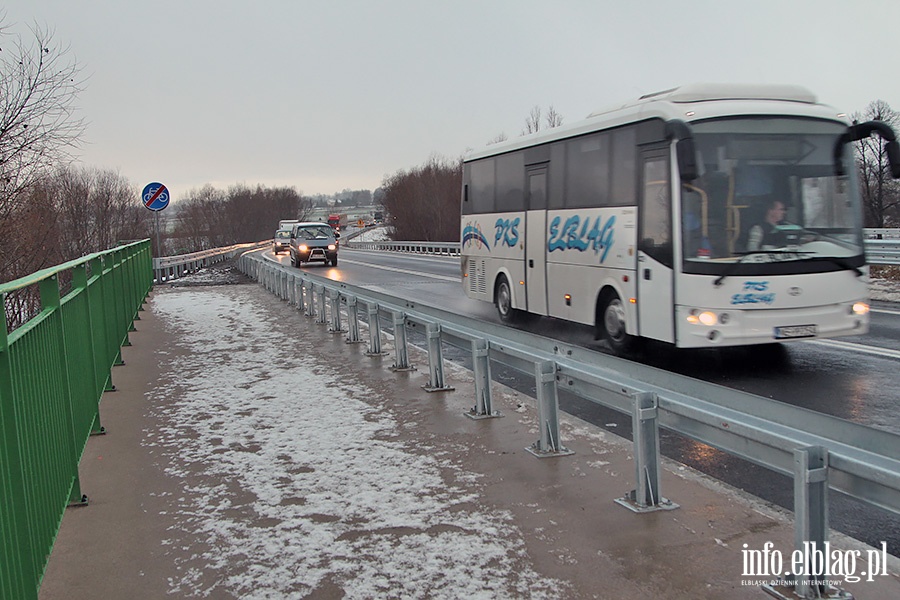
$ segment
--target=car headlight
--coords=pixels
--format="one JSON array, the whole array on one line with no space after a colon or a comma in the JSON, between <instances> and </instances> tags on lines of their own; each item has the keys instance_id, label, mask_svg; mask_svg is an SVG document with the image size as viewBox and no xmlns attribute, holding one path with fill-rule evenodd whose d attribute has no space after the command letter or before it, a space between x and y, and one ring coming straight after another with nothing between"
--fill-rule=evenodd
<instances>
[{"instance_id":1,"label":"car headlight","mask_svg":"<svg viewBox=\"0 0 900 600\"><path fill-rule=\"evenodd\" d=\"M307 245L303 244L299 246L298 249L301 252L307 252L309 249Z\"/></svg>"},{"instance_id":2,"label":"car headlight","mask_svg":"<svg viewBox=\"0 0 900 600\"><path fill-rule=\"evenodd\" d=\"M328 250L332 251L336 250L336 246L335 244L331 244L328 246Z\"/></svg>"}]
</instances>

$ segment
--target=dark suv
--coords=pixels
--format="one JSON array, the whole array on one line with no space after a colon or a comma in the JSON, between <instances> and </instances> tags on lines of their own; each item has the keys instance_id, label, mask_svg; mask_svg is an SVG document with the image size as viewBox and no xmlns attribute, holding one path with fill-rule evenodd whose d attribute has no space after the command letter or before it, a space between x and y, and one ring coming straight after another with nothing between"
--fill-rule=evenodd
<instances>
[{"instance_id":1,"label":"dark suv","mask_svg":"<svg viewBox=\"0 0 900 600\"><path fill-rule=\"evenodd\" d=\"M315 222L301 223L292 226L290 241L290 253L292 266L299 267L302 263L319 260L337 267L338 243L333 230L328 224Z\"/></svg>"}]
</instances>

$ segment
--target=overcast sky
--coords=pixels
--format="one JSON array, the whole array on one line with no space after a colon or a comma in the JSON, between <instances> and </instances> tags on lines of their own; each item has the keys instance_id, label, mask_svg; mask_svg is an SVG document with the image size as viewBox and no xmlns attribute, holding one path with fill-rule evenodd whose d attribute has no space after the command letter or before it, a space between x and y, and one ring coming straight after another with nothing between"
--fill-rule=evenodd
<instances>
[{"instance_id":1,"label":"overcast sky","mask_svg":"<svg viewBox=\"0 0 900 600\"><path fill-rule=\"evenodd\" d=\"M896 31L900 24L900 2L893 0L501 0L294 1L280 0L156 0L147 3L116 0L5 0L5 24L26 35L34 23L53 29L55 41L67 45L88 79L78 104L88 125L79 155L83 165L119 170L138 190L153 180L167 184L176 200L207 183L223 189L235 183L293 186L303 194L331 193L345 189L376 189L386 175L421 164L433 154L455 158L502 134L519 136L532 106L554 107L569 125L597 109L689 82L790 83L806 86L823 102L850 113L863 110L870 101L880 99L900 110L900 78L893 72L899 50Z\"/></svg>"}]
</instances>

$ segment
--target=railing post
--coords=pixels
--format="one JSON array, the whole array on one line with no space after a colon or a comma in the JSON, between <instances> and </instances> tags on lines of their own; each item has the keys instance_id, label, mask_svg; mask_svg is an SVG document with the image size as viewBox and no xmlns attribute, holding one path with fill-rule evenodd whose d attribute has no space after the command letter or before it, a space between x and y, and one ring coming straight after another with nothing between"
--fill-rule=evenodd
<instances>
[{"instance_id":1,"label":"railing post","mask_svg":"<svg viewBox=\"0 0 900 600\"><path fill-rule=\"evenodd\" d=\"M296 305L297 310L301 311L305 309L304 292L303 280L298 277L295 277L294 284L295 289Z\"/></svg>"},{"instance_id":2,"label":"railing post","mask_svg":"<svg viewBox=\"0 0 900 600\"><path fill-rule=\"evenodd\" d=\"M4 588L27 598L26 589L36 598L34 583L30 578L40 572L35 564L30 537L32 533L29 528L28 507L29 500L26 493L26 469L23 462L16 415L17 410L13 395L12 363L7 333L6 300L7 294L0 294L0 432L5 443L0 443L0 458L5 470L5 477L0 479L0 491L5 495L4 504L11 508L11 514L15 516L4 523L11 527L3 536L9 543L0 544L0 557L7 566L2 569L11 576L10 584Z\"/></svg>"},{"instance_id":3,"label":"railing post","mask_svg":"<svg viewBox=\"0 0 900 600\"><path fill-rule=\"evenodd\" d=\"M428 322L426 326L426 335L429 366L429 382L422 386L427 392L450 391L455 389L451 386L447 386L444 381L441 339L441 324Z\"/></svg>"},{"instance_id":4,"label":"railing post","mask_svg":"<svg viewBox=\"0 0 900 600\"><path fill-rule=\"evenodd\" d=\"M491 373L489 355L489 342L484 339L474 339L471 343L473 362L473 370L475 393L475 406L468 412L464 414L469 417L475 419L482 419L502 416L499 412L494 410L492 406Z\"/></svg>"},{"instance_id":5,"label":"railing post","mask_svg":"<svg viewBox=\"0 0 900 600\"><path fill-rule=\"evenodd\" d=\"M71 472L74 477L68 501L69 505L86 504L88 499L81 492L78 468L80 453L75 425L74 402L71 376L68 362L66 358L66 334L60 298L58 276L55 274L39 282L39 290L42 310L51 309L53 316L53 324L56 329L57 351L56 362L50 357L51 365L55 364L57 369L49 368L50 372L58 370L52 377L59 377L57 391L62 395L58 399L59 403L54 408L61 411L65 424L65 431L59 431L55 433L65 435L68 447Z\"/></svg>"},{"instance_id":6,"label":"railing post","mask_svg":"<svg viewBox=\"0 0 900 600\"><path fill-rule=\"evenodd\" d=\"M651 391L632 394L633 406L633 437L635 472L635 489L615 501L635 512L645 512L675 509L679 506L660 496L660 475L658 419L658 396Z\"/></svg>"},{"instance_id":7,"label":"railing post","mask_svg":"<svg viewBox=\"0 0 900 600\"><path fill-rule=\"evenodd\" d=\"M575 454L560 444L556 371L556 364L552 361L543 361L535 363L535 374L537 393L540 439L526 449L539 458Z\"/></svg>"},{"instance_id":8,"label":"railing post","mask_svg":"<svg viewBox=\"0 0 900 600\"><path fill-rule=\"evenodd\" d=\"M379 356L383 355L381 341L381 332L379 316L379 307L377 303L369 303L367 307L369 334L369 347L366 356Z\"/></svg>"},{"instance_id":9,"label":"railing post","mask_svg":"<svg viewBox=\"0 0 900 600\"><path fill-rule=\"evenodd\" d=\"M396 312L392 313L395 355L395 363L389 368L393 371L412 371L417 369L410 365L408 357L406 322L406 315L402 312Z\"/></svg>"},{"instance_id":10,"label":"railing post","mask_svg":"<svg viewBox=\"0 0 900 600\"><path fill-rule=\"evenodd\" d=\"M317 302L317 311L315 323L319 324L326 324L327 322L325 304L325 290L324 286L314 286L314 290L316 290Z\"/></svg>"},{"instance_id":11,"label":"railing post","mask_svg":"<svg viewBox=\"0 0 900 600\"><path fill-rule=\"evenodd\" d=\"M332 333L341 333L343 332L340 319L340 294L338 289L332 289L329 293L331 304L331 323L328 330Z\"/></svg>"},{"instance_id":12,"label":"railing post","mask_svg":"<svg viewBox=\"0 0 900 600\"><path fill-rule=\"evenodd\" d=\"M314 300L314 285L312 281L304 280L303 285L306 298L305 305L306 306L305 313L307 317L315 317Z\"/></svg>"},{"instance_id":13,"label":"railing post","mask_svg":"<svg viewBox=\"0 0 900 600\"><path fill-rule=\"evenodd\" d=\"M358 313L358 300L356 296L349 296L347 299L348 323L348 336L345 341L348 343L360 343L364 340L360 340Z\"/></svg>"},{"instance_id":14,"label":"railing post","mask_svg":"<svg viewBox=\"0 0 900 600\"><path fill-rule=\"evenodd\" d=\"M829 528L828 511L828 450L821 446L794 449L794 501L795 523L794 543L795 549L805 557L806 562L802 573L795 575L795 593L802 598L818 598L835 589L824 583L826 564L829 559L825 545L828 541Z\"/></svg>"}]
</instances>

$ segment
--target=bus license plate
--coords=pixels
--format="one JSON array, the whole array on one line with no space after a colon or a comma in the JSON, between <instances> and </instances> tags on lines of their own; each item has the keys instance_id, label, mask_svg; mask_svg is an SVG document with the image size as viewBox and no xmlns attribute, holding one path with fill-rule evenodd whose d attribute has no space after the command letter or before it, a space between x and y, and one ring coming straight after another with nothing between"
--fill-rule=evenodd
<instances>
[{"instance_id":1,"label":"bus license plate","mask_svg":"<svg viewBox=\"0 0 900 600\"><path fill-rule=\"evenodd\" d=\"M796 338L805 337L812 337L816 336L816 325L800 325L798 326L784 326L775 328L775 338L778 339Z\"/></svg>"}]
</instances>

